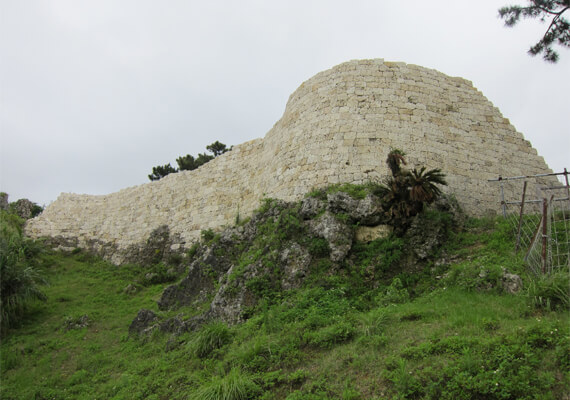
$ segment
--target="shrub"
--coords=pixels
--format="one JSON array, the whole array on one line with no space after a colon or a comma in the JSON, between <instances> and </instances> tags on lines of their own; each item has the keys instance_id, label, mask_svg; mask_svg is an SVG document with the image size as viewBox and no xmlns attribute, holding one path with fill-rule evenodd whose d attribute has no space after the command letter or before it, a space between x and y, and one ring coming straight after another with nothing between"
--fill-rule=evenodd
<instances>
[{"instance_id":1,"label":"shrub","mask_svg":"<svg viewBox=\"0 0 570 400\"><path fill-rule=\"evenodd\" d=\"M46 296L40 289L40 285L45 284L45 280L36 268L36 258L43 249L40 244L24 237L22 232L23 220L17 216L0 210L0 274L1 278L0 297L0 328L4 330L18 323L21 319L31 302L37 300L46 301Z\"/></svg>"}]
</instances>

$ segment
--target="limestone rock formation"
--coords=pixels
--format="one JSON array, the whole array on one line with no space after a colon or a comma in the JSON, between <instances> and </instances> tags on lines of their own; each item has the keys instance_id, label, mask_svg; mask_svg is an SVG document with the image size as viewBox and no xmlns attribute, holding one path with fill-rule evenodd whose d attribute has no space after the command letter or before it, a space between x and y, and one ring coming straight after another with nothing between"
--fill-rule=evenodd
<instances>
[{"instance_id":1,"label":"limestone rock formation","mask_svg":"<svg viewBox=\"0 0 570 400\"><path fill-rule=\"evenodd\" d=\"M264 137L241 144L196 170L171 174L160 180L102 196L63 194L38 217L29 222L26 231L32 237L49 236L96 252L116 263L128 261L133 247L145 243L153 230L165 225L169 226L172 250L187 248L198 239L202 229L218 229L233 222L238 214L242 217L250 215L263 196L290 201L297 200L312 189L339 182L360 183L370 180L379 180L388 173L384 161L392 147L406 151L410 169L420 164L430 168L441 168L449 184L446 191L454 193L461 205L472 215L481 215L498 208L498 192L486 180L503 176L516 176L551 172L544 160L498 110L468 80L447 76L437 71L409 64L389 62L378 59L347 62L316 75L302 84L290 97L283 116Z\"/></svg>"},{"instance_id":2,"label":"limestone rock formation","mask_svg":"<svg viewBox=\"0 0 570 400\"><path fill-rule=\"evenodd\" d=\"M345 193L339 192L327 195L328 202L315 198L293 203L273 201L264 206L243 226L229 228L199 245L190 263L185 276L178 282L166 288L158 301L158 310L163 311L181 311L176 317L162 320L155 314L147 310L141 310L129 329L130 334L143 335L158 329L165 332L179 333L199 328L203 323L213 320L219 320L229 324L243 323L262 301L272 301L276 293L301 288L303 284L325 265L327 274L342 276L348 265L354 265L355 259L351 251L355 243L356 226L363 226L365 221L380 219L385 213L384 209L373 207L374 212L362 212L371 204L377 204L378 198L371 194L362 199L356 199ZM445 218L432 219L425 213L417 215L405 237L406 247L401 249L403 256L394 270L383 270L381 258L388 255L380 253L368 265L366 274L372 282L382 274L385 278L403 271L418 271L426 265L429 257L434 257L438 248L442 245L451 229L459 228L460 213L444 198L431 208L446 209ZM187 319L183 315L184 306L193 311L207 307L207 311ZM379 225L382 231L386 231L385 225Z\"/></svg>"}]
</instances>

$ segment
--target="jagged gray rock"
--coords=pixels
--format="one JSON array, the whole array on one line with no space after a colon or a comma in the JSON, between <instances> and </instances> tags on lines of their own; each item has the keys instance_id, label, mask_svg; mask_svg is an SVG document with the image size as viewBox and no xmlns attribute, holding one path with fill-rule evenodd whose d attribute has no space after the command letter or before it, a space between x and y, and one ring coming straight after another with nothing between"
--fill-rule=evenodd
<instances>
[{"instance_id":1,"label":"jagged gray rock","mask_svg":"<svg viewBox=\"0 0 570 400\"><path fill-rule=\"evenodd\" d=\"M141 335L147 333L154 328L154 323L158 322L158 317L153 311L146 309L141 309L129 327L129 335Z\"/></svg>"},{"instance_id":2,"label":"jagged gray rock","mask_svg":"<svg viewBox=\"0 0 570 400\"><path fill-rule=\"evenodd\" d=\"M246 282L255 277L260 277L265 269L260 261L255 263L248 265L240 272L236 271L236 267L232 266L229 270L219 289L216 293L210 305L210 308L206 314L206 319L218 319L230 324L235 324L244 320L244 310L248 307L255 305L257 301L254 295L246 286Z\"/></svg>"},{"instance_id":3,"label":"jagged gray rock","mask_svg":"<svg viewBox=\"0 0 570 400\"><path fill-rule=\"evenodd\" d=\"M504 291L510 294L514 294L519 292L523 287L523 283L521 277L518 275L509 273L503 267L502 285Z\"/></svg>"},{"instance_id":4,"label":"jagged gray rock","mask_svg":"<svg viewBox=\"0 0 570 400\"><path fill-rule=\"evenodd\" d=\"M327 210L328 210L335 214L344 213L350 217L352 224L357 222L361 225L368 225L372 226L381 223L383 218L381 201L378 197L371 194L366 195L365 199L356 199L344 192L337 192L327 195Z\"/></svg>"},{"instance_id":5,"label":"jagged gray rock","mask_svg":"<svg viewBox=\"0 0 570 400\"><path fill-rule=\"evenodd\" d=\"M187 275L178 283L170 286L166 288L158 302L158 306L160 310L168 310L205 301L209 295L213 292L217 280L227 272L231 267L231 262L227 256L225 258L222 254L226 254L222 251L224 246L220 241L210 247L202 247L199 254L189 267ZM226 247L234 242L226 242Z\"/></svg>"},{"instance_id":6,"label":"jagged gray rock","mask_svg":"<svg viewBox=\"0 0 570 400\"><path fill-rule=\"evenodd\" d=\"M284 290L288 290L300 287L305 277L308 276L310 264L312 259L307 249L301 246L297 243L292 243L290 246L285 248L281 253L279 259L283 266L283 277L281 283L281 285Z\"/></svg>"},{"instance_id":7,"label":"jagged gray rock","mask_svg":"<svg viewBox=\"0 0 570 400\"><path fill-rule=\"evenodd\" d=\"M329 245L330 251L330 257L333 262L338 262L344 259L350 250L351 248L354 234L350 226L347 225L346 222L342 221L330 211L327 211L316 219L307 221L307 225L311 234L317 237L326 239Z\"/></svg>"},{"instance_id":8,"label":"jagged gray rock","mask_svg":"<svg viewBox=\"0 0 570 400\"><path fill-rule=\"evenodd\" d=\"M299 212L301 217L305 220L314 218L321 212L324 210L326 205L324 201L314 197L305 197L301 202L301 207Z\"/></svg>"}]
</instances>

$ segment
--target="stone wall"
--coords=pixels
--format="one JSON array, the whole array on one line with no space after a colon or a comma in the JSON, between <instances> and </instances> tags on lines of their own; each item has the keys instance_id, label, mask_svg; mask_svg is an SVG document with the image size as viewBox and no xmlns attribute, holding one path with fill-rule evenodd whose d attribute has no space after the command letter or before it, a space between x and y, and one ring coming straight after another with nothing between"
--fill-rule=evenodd
<instances>
[{"instance_id":1,"label":"stone wall","mask_svg":"<svg viewBox=\"0 0 570 400\"><path fill-rule=\"evenodd\" d=\"M487 179L551 172L544 160L487 99L466 80L447 76L439 72L414 65L373 60L349 61L318 74L301 85L290 97L283 116L263 138L241 144L196 170L171 174L160 180L101 196L63 194L38 217L29 222L26 231L32 237L47 236L101 253L116 263L126 262L133 247L143 244L154 229L166 224L176 239L173 248L188 247L199 238L200 230L233 224L238 213L242 218L252 213L264 196L291 201L298 199L311 189L341 182L359 183L381 179L389 173L384 160L392 147L407 152L408 167L419 165L442 169L450 185L444 190L454 193L467 212L477 216L498 209L497 186L488 184Z\"/></svg>"}]
</instances>

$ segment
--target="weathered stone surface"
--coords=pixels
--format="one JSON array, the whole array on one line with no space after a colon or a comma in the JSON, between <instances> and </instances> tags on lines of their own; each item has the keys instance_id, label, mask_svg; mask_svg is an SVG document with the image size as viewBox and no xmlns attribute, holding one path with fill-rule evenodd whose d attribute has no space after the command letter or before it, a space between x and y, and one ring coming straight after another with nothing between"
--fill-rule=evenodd
<instances>
[{"instance_id":1,"label":"weathered stone surface","mask_svg":"<svg viewBox=\"0 0 570 400\"><path fill-rule=\"evenodd\" d=\"M389 237L388 236L392 233L393 229L390 225L378 225L373 227L365 226L361 226L356 229L355 236L355 241L366 242L370 242L377 239Z\"/></svg>"},{"instance_id":2,"label":"weathered stone surface","mask_svg":"<svg viewBox=\"0 0 570 400\"><path fill-rule=\"evenodd\" d=\"M228 270L227 275L218 291L216 293L210 305L210 308L206 314L206 319L214 319L221 320L229 324L235 324L241 322L245 319L243 313L246 308L255 305L257 300L253 294L246 286L246 282L253 278L262 276L265 269L260 261L247 266L238 274L234 275L236 269L233 266Z\"/></svg>"},{"instance_id":3,"label":"weathered stone surface","mask_svg":"<svg viewBox=\"0 0 570 400\"><path fill-rule=\"evenodd\" d=\"M129 327L129 335L138 335L143 334L152 329L154 324L158 319L156 315L153 311L146 309L141 309Z\"/></svg>"},{"instance_id":4,"label":"weathered stone surface","mask_svg":"<svg viewBox=\"0 0 570 400\"><path fill-rule=\"evenodd\" d=\"M350 217L352 222L358 223L364 225L376 225L382 220L382 208L380 200L378 197L370 194L363 199L355 199L345 192L338 192L327 195L327 209L336 214L341 213L345 213Z\"/></svg>"},{"instance_id":5,"label":"weathered stone surface","mask_svg":"<svg viewBox=\"0 0 570 400\"><path fill-rule=\"evenodd\" d=\"M518 293L523 287L523 283L521 277L518 275L509 273L504 269L502 279L503 290L508 293L513 294Z\"/></svg>"},{"instance_id":6,"label":"weathered stone surface","mask_svg":"<svg viewBox=\"0 0 570 400\"><path fill-rule=\"evenodd\" d=\"M216 254L221 245L217 243L212 246L201 249L202 252L189 266L187 275L178 283L170 286L166 288L158 302L158 306L160 310L164 310L175 309L181 306L190 305L205 301L209 295L213 293L215 282L227 272L232 267L230 262L225 256L217 256Z\"/></svg>"},{"instance_id":7,"label":"weathered stone surface","mask_svg":"<svg viewBox=\"0 0 570 400\"><path fill-rule=\"evenodd\" d=\"M292 243L291 245L283 250L280 255L280 261L283 268L283 276L281 286L284 290L299 288L304 280L304 279L309 273L309 268L311 261L311 257L307 249L303 248L297 243Z\"/></svg>"},{"instance_id":8,"label":"weathered stone surface","mask_svg":"<svg viewBox=\"0 0 570 400\"><path fill-rule=\"evenodd\" d=\"M317 198L311 197L303 198L301 202L300 214L303 219L309 219L313 218L317 215L324 210L326 205L325 202Z\"/></svg>"},{"instance_id":9,"label":"weathered stone surface","mask_svg":"<svg viewBox=\"0 0 570 400\"><path fill-rule=\"evenodd\" d=\"M354 233L347 224L341 221L333 214L329 211L327 211L316 219L308 221L308 228L312 235L326 239L329 245L330 251L330 257L333 262L338 262L344 259L351 248Z\"/></svg>"},{"instance_id":10,"label":"weathered stone surface","mask_svg":"<svg viewBox=\"0 0 570 400\"><path fill-rule=\"evenodd\" d=\"M408 167L441 168L449 184L444 190L455 194L459 202L470 215L482 215L490 209L497 209L498 193L486 180L500 176L531 175L550 171L543 159L487 99L466 80L447 76L437 71L403 63L392 63L381 60L359 60L345 63L316 75L301 85L290 97L283 116L264 137L241 144L198 169L171 174L160 180L101 196L63 194L38 217L28 223L26 231L32 237L50 236L66 239L77 238L77 246L99 252L100 248L91 244L103 243L113 252L99 253L116 263L129 261L131 247L144 245L152 231L166 224L180 251L198 240L202 229L218 229L235 221L238 214L243 217L250 215L264 196L290 201L298 200L309 191L339 182L358 183L380 179L389 174L384 161L391 148L400 148L407 153Z\"/></svg>"}]
</instances>

